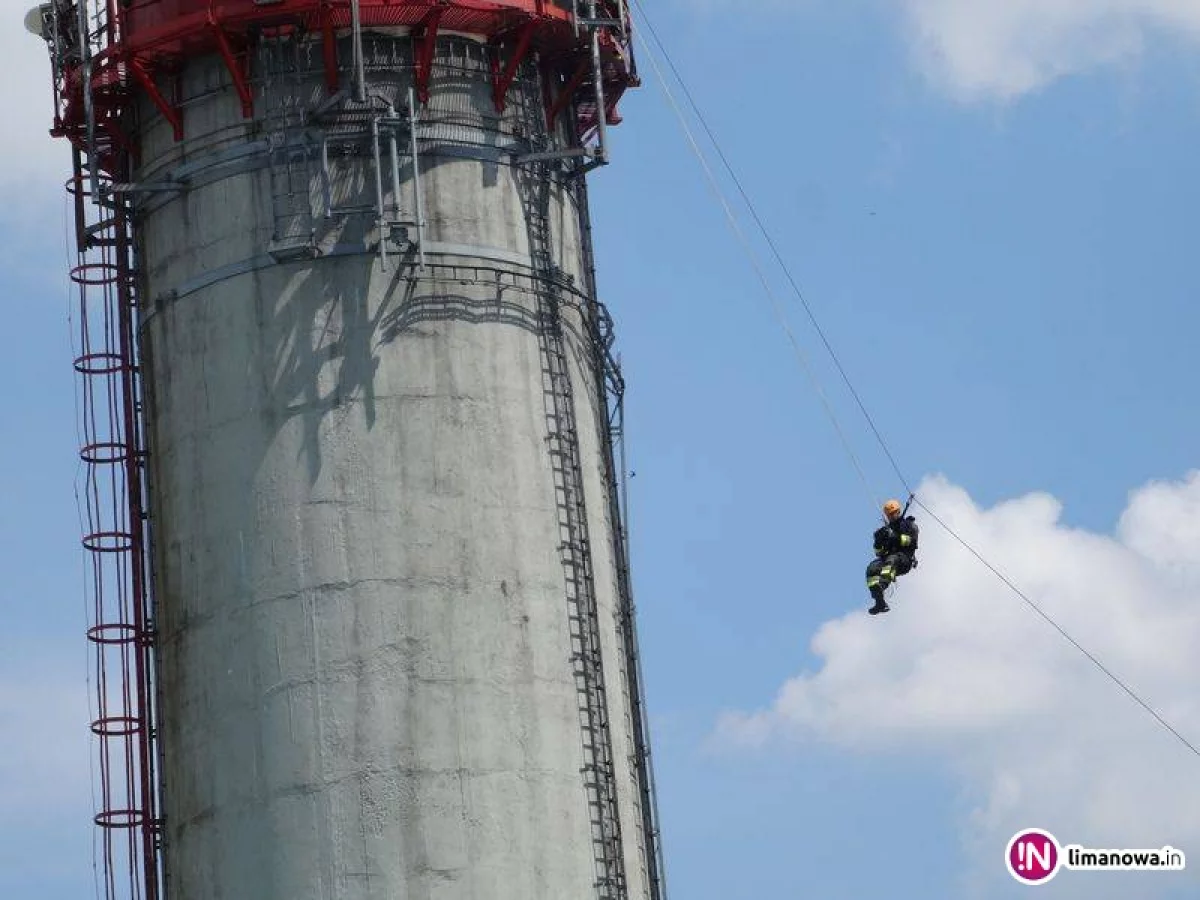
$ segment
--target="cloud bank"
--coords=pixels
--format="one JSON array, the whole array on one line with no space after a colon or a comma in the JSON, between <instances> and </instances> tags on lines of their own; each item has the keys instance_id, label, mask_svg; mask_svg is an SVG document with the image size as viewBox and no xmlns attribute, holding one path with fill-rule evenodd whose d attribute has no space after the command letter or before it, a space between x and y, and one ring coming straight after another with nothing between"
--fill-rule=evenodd
<instances>
[{"instance_id":1,"label":"cloud bank","mask_svg":"<svg viewBox=\"0 0 1200 900\"><path fill-rule=\"evenodd\" d=\"M1200 42L1200 3L1195 0L901 0L920 68L949 94L962 101L1009 100L1041 88L1062 77L1136 59L1153 33L1170 34Z\"/></svg>"},{"instance_id":2,"label":"cloud bank","mask_svg":"<svg viewBox=\"0 0 1200 900\"><path fill-rule=\"evenodd\" d=\"M757 748L795 741L819 741L865 753L880 752L940 760L960 785L967 810L961 826L968 859L965 892L975 897L1015 888L1000 860L1012 833L1026 827L1046 827L1062 841L1088 846L1193 848L1187 873L1062 873L1041 891L1060 897L1158 896L1158 891L1200 886L1196 871L1200 864L1200 760L945 531L917 509L922 528L921 566L899 583L890 614L875 619L859 611L820 627L811 645L823 665L789 680L765 709L727 714L717 728L721 742ZM1180 482L1149 484L1132 494L1113 537L1074 529L1060 522L1061 505L1052 497L1038 493L981 510L962 489L936 477L917 489L924 502L1058 624L1195 745L1200 742L1200 489L1199 470Z\"/></svg>"},{"instance_id":3,"label":"cloud bank","mask_svg":"<svg viewBox=\"0 0 1200 900\"><path fill-rule=\"evenodd\" d=\"M895 19L903 30L916 67L942 92L962 103L1007 102L1044 88L1060 79L1106 67L1136 63L1151 41L1168 36L1194 45L1200 43L1200 0L837 0L757 0L755 7L783 15L812 13L820 6L860 8ZM676 0L677 4L707 16L726 16L743 6L735 0Z\"/></svg>"}]
</instances>

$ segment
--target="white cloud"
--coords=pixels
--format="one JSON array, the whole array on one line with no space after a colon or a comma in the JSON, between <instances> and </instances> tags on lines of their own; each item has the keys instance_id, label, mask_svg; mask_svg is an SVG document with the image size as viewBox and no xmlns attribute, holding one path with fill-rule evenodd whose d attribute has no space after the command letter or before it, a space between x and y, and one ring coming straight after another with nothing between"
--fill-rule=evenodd
<instances>
[{"instance_id":1,"label":"white cloud","mask_svg":"<svg viewBox=\"0 0 1200 900\"><path fill-rule=\"evenodd\" d=\"M1045 87L1062 78L1106 67L1136 63L1151 40L1165 36L1200 44L1200 0L835 0L756 0L756 8L768 7L772 12L813 14L820 5L838 6L853 5L879 11L902 22L917 68L943 92L963 103L1014 100ZM737 0L678 0L678 5L709 16L724 15L742 6Z\"/></svg>"},{"instance_id":2,"label":"white cloud","mask_svg":"<svg viewBox=\"0 0 1200 900\"><path fill-rule=\"evenodd\" d=\"M811 645L823 665L788 681L766 709L724 716L716 736L725 743L762 747L781 741L823 741L858 751L939 758L961 785L971 810L963 825L964 850L972 860L963 878L980 890L1012 888L1000 861L1007 839L1020 827L1046 827L1064 841L1120 848L1171 845L1193 850L1188 873L1121 877L1064 872L1053 882L1053 897L1127 896L1135 878L1138 896L1151 900L1156 889L1196 882L1200 856L1200 780L1195 777L1200 761L938 525L917 509L922 529L921 567L900 581L890 613L874 619L861 610L821 626ZM1040 493L981 510L964 491L939 478L928 480L917 493L934 512L1195 745L1200 746L1200 549L1200 470L1179 483L1155 483L1133 493L1113 538L1062 525L1058 501Z\"/></svg>"},{"instance_id":3,"label":"white cloud","mask_svg":"<svg viewBox=\"0 0 1200 900\"><path fill-rule=\"evenodd\" d=\"M902 0L920 64L926 73L952 95L965 102L994 99L1008 100L1040 88L1064 76L1136 59L1151 33L1170 33L1196 40L1200 39L1200 2L1196 0Z\"/></svg>"}]
</instances>

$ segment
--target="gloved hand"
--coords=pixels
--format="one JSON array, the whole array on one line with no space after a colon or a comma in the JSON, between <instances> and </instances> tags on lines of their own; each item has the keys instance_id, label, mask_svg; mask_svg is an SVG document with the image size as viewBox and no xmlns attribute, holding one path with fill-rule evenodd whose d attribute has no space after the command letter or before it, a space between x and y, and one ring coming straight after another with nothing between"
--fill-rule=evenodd
<instances>
[{"instance_id":1,"label":"gloved hand","mask_svg":"<svg viewBox=\"0 0 1200 900\"><path fill-rule=\"evenodd\" d=\"M874 545L878 552L882 554L887 552L893 545L895 541L895 535L892 529L888 526L883 526L876 530L873 537Z\"/></svg>"}]
</instances>

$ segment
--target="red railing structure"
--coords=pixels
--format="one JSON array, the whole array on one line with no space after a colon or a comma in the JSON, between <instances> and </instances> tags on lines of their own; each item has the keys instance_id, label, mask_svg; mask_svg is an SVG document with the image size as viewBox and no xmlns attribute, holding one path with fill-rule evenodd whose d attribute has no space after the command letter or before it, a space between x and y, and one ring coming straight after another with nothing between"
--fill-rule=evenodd
<instances>
[{"instance_id":1,"label":"red railing structure","mask_svg":"<svg viewBox=\"0 0 1200 900\"><path fill-rule=\"evenodd\" d=\"M74 365L81 379L80 411L82 439L84 532L82 541L88 559L90 626L86 635L94 647L95 717L90 725L98 744L99 807L94 815L100 837L100 896L106 899L160 900L158 863L159 823L157 812L152 654L154 629L149 589L140 388L134 322L136 299L128 221L121 201L96 199L89 188L90 174L82 154L76 153L77 166L67 189L76 200L78 259L70 274L78 291L77 354Z\"/></svg>"},{"instance_id":2,"label":"red railing structure","mask_svg":"<svg viewBox=\"0 0 1200 900\"><path fill-rule=\"evenodd\" d=\"M144 502L146 478L139 354L136 340L137 282L128 200L113 190L113 177L129 178L133 170L129 142L106 125L123 89L111 70L96 62L120 40L113 1L76 3L72 0L55 0L38 8L27 21L49 44L56 99L55 130L64 123L61 102L73 84L93 84L93 91L81 96L83 119L77 123L72 143L73 173L66 186L74 201L77 259L69 274L78 294L75 369L80 378L81 486L82 542L88 562L89 641L94 649L94 717L91 723L98 755L98 805L93 818L98 828L97 895L107 900L161 900L161 824L158 799L154 650L155 628L150 586L148 523Z\"/></svg>"},{"instance_id":3,"label":"red railing structure","mask_svg":"<svg viewBox=\"0 0 1200 900\"><path fill-rule=\"evenodd\" d=\"M182 60L198 55L221 54L239 93L246 117L254 116L250 46L254 35L299 32L322 35L328 89L336 92L340 79L335 41L338 32L352 27L351 0L129 0L84 0L105 7L107 39L88 65L65 66L58 78L54 135L67 137L81 147L90 134L102 169L111 173L124 153L136 153L126 114L136 93L143 93L175 128L176 137L182 140L184 112L175 102L172 81ZM443 31L469 32L489 39L496 50L493 73L497 108L503 108L506 92L526 54L536 51L542 63L547 117L552 122L574 101L578 136L586 142L602 124L597 112L598 96L604 96L604 124L619 124L617 106L626 89L639 83L631 45L627 0L358 0L359 27L409 27L420 44L416 75L418 99L426 102L436 37ZM57 0L63 8L74 8L74 0ZM595 34L598 52L594 52L591 35Z\"/></svg>"}]
</instances>

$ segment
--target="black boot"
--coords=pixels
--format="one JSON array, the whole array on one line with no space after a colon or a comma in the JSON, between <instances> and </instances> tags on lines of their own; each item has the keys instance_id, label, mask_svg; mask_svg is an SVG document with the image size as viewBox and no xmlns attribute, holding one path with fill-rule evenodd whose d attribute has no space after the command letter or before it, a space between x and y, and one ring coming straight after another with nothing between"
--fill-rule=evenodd
<instances>
[{"instance_id":1,"label":"black boot","mask_svg":"<svg viewBox=\"0 0 1200 900\"><path fill-rule=\"evenodd\" d=\"M877 586L870 589L870 592L875 601L875 605L868 610L869 614L873 615L888 612L890 608L885 601L883 588Z\"/></svg>"}]
</instances>

